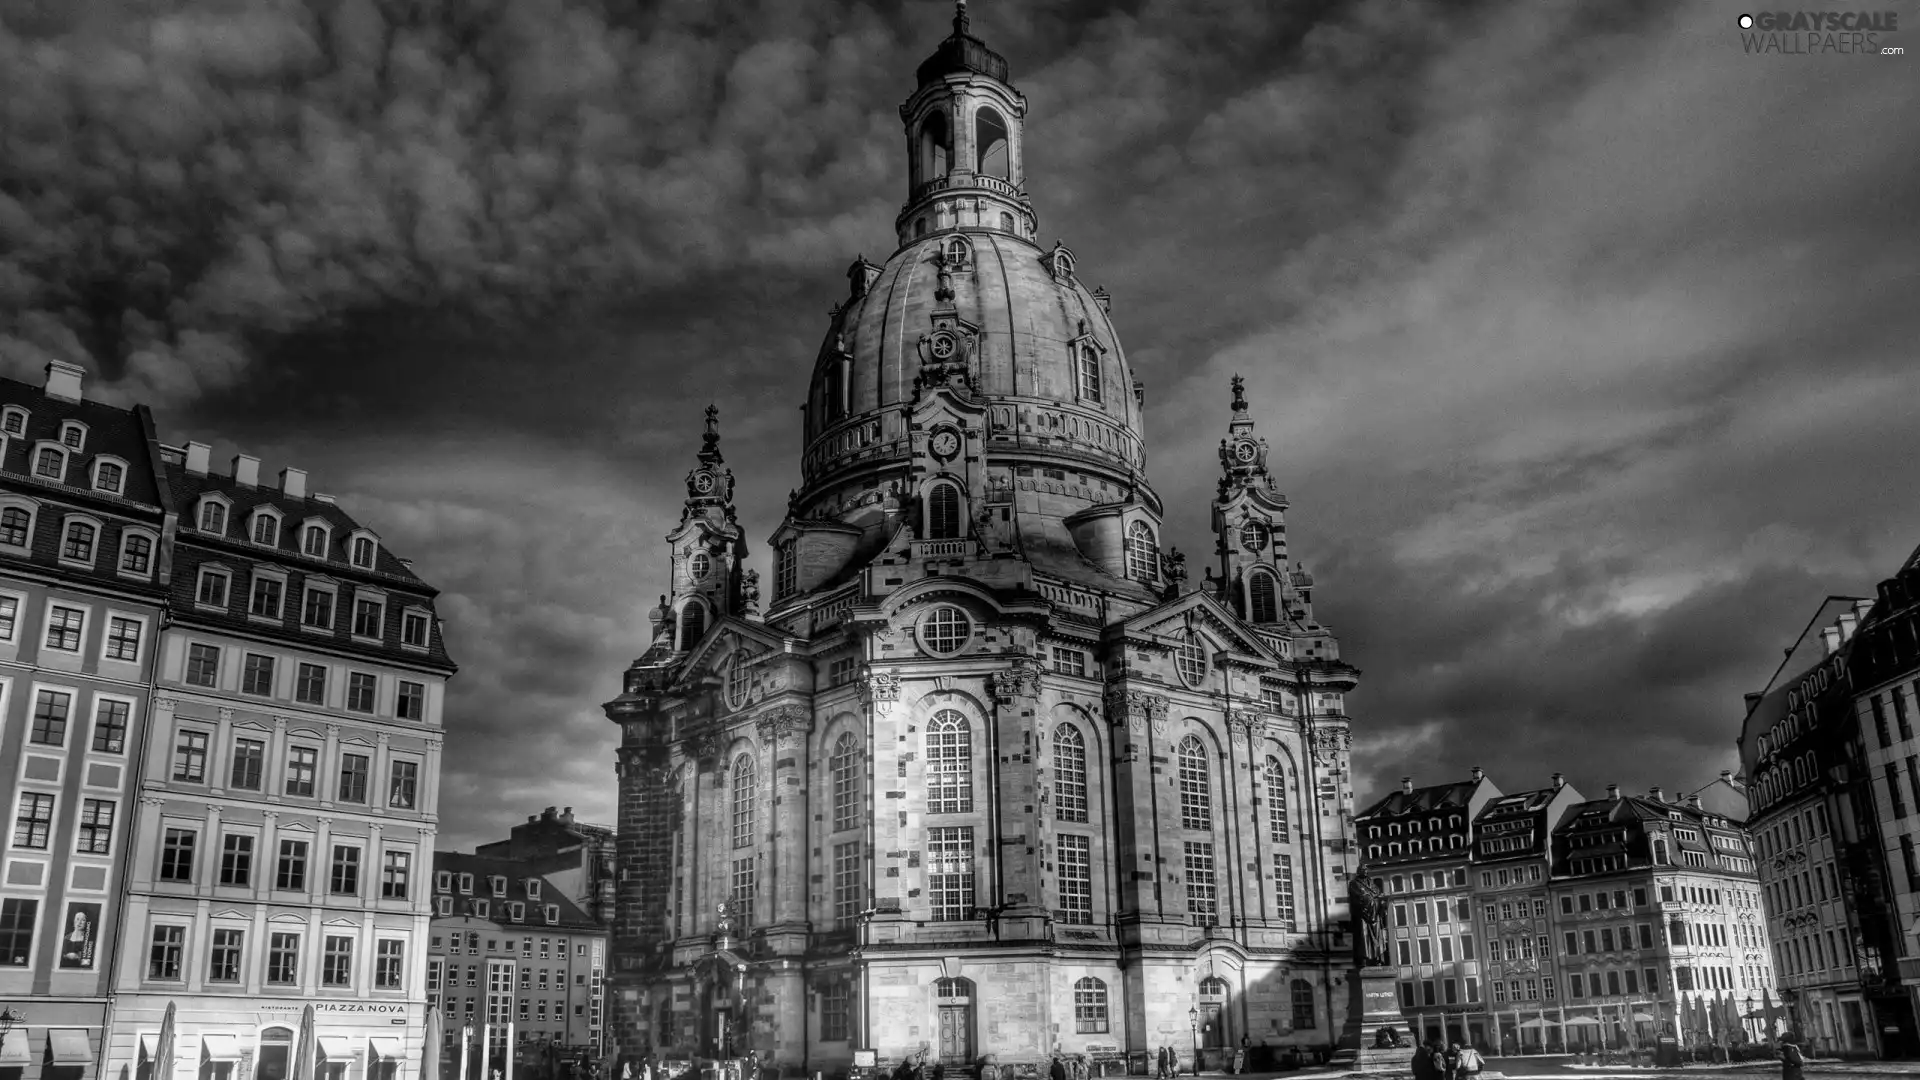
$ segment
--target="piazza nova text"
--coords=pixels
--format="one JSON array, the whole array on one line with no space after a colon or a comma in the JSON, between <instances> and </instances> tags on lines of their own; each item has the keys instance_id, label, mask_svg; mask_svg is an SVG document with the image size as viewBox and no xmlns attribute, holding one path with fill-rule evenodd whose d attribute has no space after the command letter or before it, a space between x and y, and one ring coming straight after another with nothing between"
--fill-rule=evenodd
<instances>
[{"instance_id":1,"label":"piazza nova text","mask_svg":"<svg viewBox=\"0 0 1920 1080\"><path fill-rule=\"evenodd\" d=\"M1737 22L1744 51L1748 53L1807 54L1824 53L1875 54L1904 51L1884 49L1879 34L1897 32L1898 12L1822 11L1818 12L1798 11L1794 12L1766 12L1739 15Z\"/></svg>"}]
</instances>

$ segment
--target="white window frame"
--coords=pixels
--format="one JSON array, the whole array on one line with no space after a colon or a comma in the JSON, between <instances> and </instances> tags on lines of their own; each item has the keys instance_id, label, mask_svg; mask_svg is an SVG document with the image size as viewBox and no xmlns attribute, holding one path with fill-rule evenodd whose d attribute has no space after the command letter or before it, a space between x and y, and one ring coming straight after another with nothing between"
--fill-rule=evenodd
<instances>
[{"instance_id":1,"label":"white window frame","mask_svg":"<svg viewBox=\"0 0 1920 1080\"><path fill-rule=\"evenodd\" d=\"M233 598L233 572L224 565L209 563L200 566L196 575L193 598L194 606L200 610L226 612L231 610ZM225 590L225 603L218 605L207 603L200 599L202 592L202 583L208 575L223 577L226 581Z\"/></svg>"},{"instance_id":2,"label":"white window frame","mask_svg":"<svg viewBox=\"0 0 1920 1080\"><path fill-rule=\"evenodd\" d=\"M89 466L89 485L91 489L116 495L124 496L127 482L130 472L130 466L125 460L115 455L102 454L95 457ZM112 464L121 468L121 479L118 487L105 487L100 482L100 469L103 464Z\"/></svg>"},{"instance_id":3,"label":"white window frame","mask_svg":"<svg viewBox=\"0 0 1920 1080\"><path fill-rule=\"evenodd\" d=\"M7 589L0 591L0 599L12 599L15 604L12 629L0 638L0 644L18 646L22 618L27 609L28 598L25 593ZM0 700L4 700L5 679L0 679Z\"/></svg>"},{"instance_id":4,"label":"white window frame","mask_svg":"<svg viewBox=\"0 0 1920 1080\"><path fill-rule=\"evenodd\" d=\"M245 608L248 620L262 624L280 625L284 621L288 589L288 575L285 571L254 566L249 570L249 589ZM275 580L280 584L278 612L273 617L254 613L252 602L256 583L262 580Z\"/></svg>"},{"instance_id":5,"label":"white window frame","mask_svg":"<svg viewBox=\"0 0 1920 1080\"><path fill-rule=\"evenodd\" d=\"M377 568L380 548L379 538L371 531L363 528L354 530L348 537L347 552L349 564L359 569L371 570ZM372 545L370 559L365 562L358 561L356 550L358 542L363 539L370 541Z\"/></svg>"},{"instance_id":6,"label":"white window frame","mask_svg":"<svg viewBox=\"0 0 1920 1080\"><path fill-rule=\"evenodd\" d=\"M226 536L231 526L233 514L233 505L231 500L217 492L203 494L196 502L194 507L193 524L195 531L205 535ZM206 507L210 504L218 504L222 510L222 527L218 533L205 528Z\"/></svg>"},{"instance_id":7,"label":"white window frame","mask_svg":"<svg viewBox=\"0 0 1920 1080\"><path fill-rule=\"evenodd\" d=\"M308 518L300 523L298 535L298 550L304 557L318 559L324 561L328 559L331 548L331 540L332 526L322 518ZM307 551L307 538L309 531L319 529L322 539L321 551L317 554Z\"/></svg>"},{"instance_id":8,"label":"white window frame","mask_svg":"<svg viewBox=\"0 0 1920 1080\"><path fill-rule=\"evenodd\" d=\"M126 761L136 728L142 723L139 698L127 694L104 692L96 692L93 696L92 706L89 713L86 746L79 748L94 758L110 761ZM92 749L93 736L100 715L102 703L111 702L124 704L127 708L126 730L122 735L122 749L118 752ZM119 792L119 788L101 788L100 790ZM116 816L115 829L119 828L119 820ZM149 645L143 642L143 649Z\"/></svg>"},{"instance_id":9,"label":"white window frame","mask_svg":"<svg viewBox=\"0 0 1920 1080\"><path fill-rule=\"evenodd\" d=\"M84 453L89 432L88 426L84 423L76 420L68 420L61 422L59 430L59 441L62 447L75 454ZM67 442L69 433L77 433L77 438L71 443Z\"/></svg>"},{"instance_id":10,"label":"white window frame","mask_svg":"<svg viewBox=\"0 0 1920 1080\"><path fill-rule=\"evenodd\" d=\"M28 476L44 481L64 483L70 464L71 451L56 440L43 440L35 441L32 446L27 464ZM61 457L60 477L56 478L44 476L39 472L38 463L47 448L56 451Z\"/></svg>"},{"instance_id":11,"label":"white window frame","mask_svg":"<svg viewBox=\"0 0 1920 1080\"><path fill-rule=\"evenodd\" d=\"M390 602L388 594L383 590L364 587L354 587L352 601L353 609L349 614L349 635L355 641L367 643L379 643L384 641L385 618ZM358 626L358 614L359 604L364 601L372 601L379 605L378 633L374 635L360 634Z\"/></svg>"},{"instance_id":12,"label":"white window frame","mask_svg":"<svg viewBox=\"0 0 1920 1080\"><path fill-rule=\"evenodd\" d=\"M37 530L40 505L37 501L17 495L0 495L0 510L10 509L21 509L28 515L27 538L24 544L17 545L0 542L0 552L21 555L31 555L33 540Z\"/></svg>"},{"instance_id":13,"label":"white window frame","mask_svg":"<svg viewBox=\"0 0 1920 1080\"><path fill-rule=\"evenodd\" d=\"M108 608L104 613L106 620L101 638L100 659L101 664L118 664L137 668L154 644L147 636L149 625L148 618L130 611ZM130 661L108 656L112 620L117 618L129 620L139 626L139 634L135 659Z\"/></svg>"},{"instance_id":14,"label":"white window frame","mask_svg":"<svg viewBox=\"0 0 1920 1080\"><path fill-rule=\"evenodd\" d=\"M255 509L248 517L246 540L257 547L266 547L278 550L283 536L284 516L279 510L270 506L264 505ZM262 519L271 519L274 523L274 539L272 545L259 541L257 531Z\"/></svg>"},{"instance_id":15,"label":"white window frame","mask_svg":"<svg viewBox=\"0 0 1920 1080\"><path fill-rule=\"evenodd\" d=\"M115 563L115 572L120 576L134 580L149 581L153 578L161 549L160 536L147 529L138 527L128 526L122 528ZM142 537L148 540L150 546L148 556L148 568L144 573L126 569L125 564L127 550L131 540L136 537Z\"/></svg>"},{"instance_id":16,"label":"white window frame","mask_svg":"<svg viewBox=\"0 0 1920 1080\"><path fill-rule=\"evenodd\" d=\"M16 405L8 405L0 409L0 435L15 438L23 438L30 420L30 413L23 407ZM19 418L19 431L8 431L8 423L16 414Z\"/></svg>"},{"instance_id":17,"label":"white window frame","mask_svg":"<svg viewBox=\"0 0 1920 1080\"><path fill-rule=\"evenodd\" d=\"M78 657L84 654L88 635L93 627L92 617L94 613L92 605L81 603L65 598L48 597L42 608L42 622L39 639L41 655L69 656ZM51 617L56 606L79 610L83 616L80 632L79 646L73 650L58 649L46 644L48 632L51 626Z\"/></svg>"},{"instance_id":18,"label":"white window frame","mask_svg":"<svg viewBox=\"0 0 1920 1080\"><path fill-rule=\"evenodd\" d=\"M433 617L426 608L415 605L410 605L402 608L400 641L402 648L419 653L426 653L430 650L433 630ZM414 618L420 619L425 628L422 641L417 644L407 641L407 631L408 621Z\"/></svg>"},{"instance_id":19,"label":"white window frame","mask_svg":"<svg viewBox=\"0 0 1920 1080\"><path fill-rule=\"evenodd\" d=\"M315 634L334 635L340 609L339 608L339 585L330 579L309 577L303 583L301 594L298 624L301 630ZM308 593L316 591L327 593L332 597L331 613L333 621L324 626L313 624L306 621L306 601Z\"/></svg>"},{"instance_id":20,"label":"white window frame","mask_svg":"<svg viewBox=\"0 0 1920 1080\"><path fill-rule=\"evenodd\" d=\"M97 564L102 543L106 533L104 522L91 514L69 513L62 516L58 539L57 561L64 566L93 569ZM68 533L74 524L85 524L93 529L93 537L88 558L80 559L68 556L66 550Z\"/></svg>"}]
</instances>

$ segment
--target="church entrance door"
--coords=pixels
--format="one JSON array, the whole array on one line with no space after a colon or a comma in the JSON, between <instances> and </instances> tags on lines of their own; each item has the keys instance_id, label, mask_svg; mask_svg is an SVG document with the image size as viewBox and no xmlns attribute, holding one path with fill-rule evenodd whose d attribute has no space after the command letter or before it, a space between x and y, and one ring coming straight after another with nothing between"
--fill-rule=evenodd
<instances>
[{"instance_id":1,"label":"church entrance door","mask_svg":"<svg viewBox=\"0 0 1920 1080\"><path fill-rule=\"evenodd\" d=\"M972 1022L972 984L968 979L942 979L936 983L936 998L938 1010L938 1055L941 1062L955 1064L970 1064L974 1056L971 1036Z\"/></svg>"}]
</instances>

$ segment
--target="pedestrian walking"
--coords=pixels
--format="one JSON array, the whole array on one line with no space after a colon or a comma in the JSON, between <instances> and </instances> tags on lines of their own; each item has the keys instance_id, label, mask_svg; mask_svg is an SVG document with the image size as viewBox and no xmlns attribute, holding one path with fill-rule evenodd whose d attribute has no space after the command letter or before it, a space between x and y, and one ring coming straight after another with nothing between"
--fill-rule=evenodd
<instances>
[{"instance_id":1,"label":"pedestrian walking","mask_svg":"<svg viewBox=\"0 0 1920 1080\"><path fill-rule=\"evenodd\" d=\"M1797 1036L1792 1034L1783 1037L1780 1044L1781 1076L1783 1080L1803 1080L1804 1074L1803 1068L1804 1058L1797 1041Z\"/></svg>"},{"instance_id":2,"label":"pedestrian walking","mask_svg":"<svg viewBox=\"0 0 1920 1080\"><path fill-rule=\"evenodd\" d=\"M1444 1052L1442 1061L1444 1080L1462 1080L1460 1046L1458 1042L1450 1042Z\"/></svg>"},{"instance_id":3,"label":"pedestrian walking","mask_svg":"<svg viewBox=\"0 0 1920 1080\"><path fill-rule=\"evenodd\" d=\"M1482 1057L1476 1048L1469 1044L1462 1047L1460 1051L1460 1074L1462 1078L1470 1078L1477 1075L1483 1068L1484 1062Z\"/></svg>"}]
</instances>

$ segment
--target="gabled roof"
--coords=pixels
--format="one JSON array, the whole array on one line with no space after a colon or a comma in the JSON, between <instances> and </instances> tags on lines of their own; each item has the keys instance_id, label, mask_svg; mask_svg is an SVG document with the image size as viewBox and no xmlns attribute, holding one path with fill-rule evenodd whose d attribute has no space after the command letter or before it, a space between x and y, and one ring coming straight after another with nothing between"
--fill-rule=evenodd
<instances>
[{"instance_id":1,"label":"gabled roof","mask_svg":"<svg viewBox=\"0 0 1920 1080\"><path fill-rule=\"evenodd\" d=\"M1263 666L1278 667L1282 661L1257 634L1250 630L1216 598L1203 591L1195 591L1162 603L1121 620L1117 625L1124 633L1161 636L1185 630L1191 617L1195 626L1202 626L1226 642L1230 650L1261 662Z\"/></svg>"},{"instance_id":2,"label":"gabled roof","mask_svg":"<svg viewBox=\"0 0 1920 1080\"><path fill-rule=\"evenodd\" d=\"M0 461L8 480L31 479L31 456L36 442L59 442L61 424L75 420L87 427L86 441L81 451L70 454L65 485L51 485L115 501L120 498L90 492L90 471L93 459L104 454L127 462L123 500L147 507L163 506L163 494L157 486L152 459L158 445L152 440L152 422L144 406L125 409L90 400L71 401L46 395L43 388L13 379L0 378L0 407L17 404L29 414L23 435L9 437L4 461ZM43 480L33 480L37 484L49 484Z\"/></svg>"},{"instance_id":3,"label":"gabled roof","mask_svg":"<svg viewBox=\"0 0 1920 1080\"><path fill-rule=\"evenodd\" d=\"M312 496L292 497L273 487L239 484L233 477L210 472L204 475L189 474L182 463L168 461L165 471L175 505L184 522L178 537L185 544L224 539L264 554L271 550L254 543L248 530L252 511L266 505L282 514L282 526L273 551L295 563L321 564L303 555L298 528L310 519L318 519L330 526L330 545L325 562L328 572L350 577L362 576L389 579L381 584L404 587L431 595L437 593L382 541L377 546L376 562L371 572L351 565L348 544L354 530L377 531L359 522L338 505ZM202 495L214 492L226 498L232 506L223 538L215 538L198 530L198 522L191 517Z\"/></svg>"},{"instance_id":4,"label":"gabled roof","mask_svg":"<svg viewBox=\"0 0 1920 1080\"><path fill-rule=\"evenodd\" d=\"M453 875L447 890L440 890L436 879L434 896L498 901L490 907L487 919L505 928L540 929L600 930L600 925L545 877L533 871L528 863L454 852L435 851L433 862L436 875L443 872ZM512 922L503 906L506 901L526 903L539 917L520 922ZM471 874L474 879L474 892L462 894L458 889L458 874ZM495 897L488 882L494 876L506 878L505 896ZM558 923L547 923L539 908L550 905L558 908ZM536 881L541 885L538 898L529 894L528 883ZM476 918L468 912L456 910L455 915L446 918Z\"/></svg>"}]
</instances>

